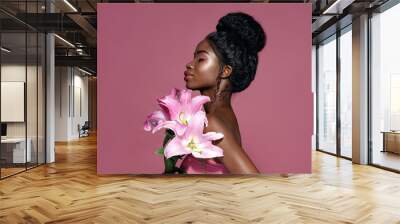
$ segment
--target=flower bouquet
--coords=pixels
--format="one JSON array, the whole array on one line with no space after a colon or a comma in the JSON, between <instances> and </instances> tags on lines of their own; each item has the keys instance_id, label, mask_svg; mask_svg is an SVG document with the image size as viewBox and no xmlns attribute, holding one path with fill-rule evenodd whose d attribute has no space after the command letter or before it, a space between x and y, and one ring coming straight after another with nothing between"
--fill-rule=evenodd
<instances>
[{"instance_id":1,"label":"flower bouquet","mask_svg":"<svg viewBox=\"0 0 400 224\"><path fill-rule=\"evenodd\" d=\"M157 100L161 110L156 111L148 115L144 125L144 130L154 133L164 128L166 129L166 134L161 148L157 149L156 153L164 157L164 161L165 169L163 174L180 173L185 173L185 171L176 166L177 161L185 155L190 154L197 158L205 159L223 156L223 150L219 147L212 144L212 141L220 139L224 136L222 133L212 132L203 133L204 129L204 125L208 126L206 114L203 109L203 104L210 101L210 97L200 95L192 98L192 91L188 89L178 89L174 88L169 95L162 97Z\"/></svg>"}]
</instances>

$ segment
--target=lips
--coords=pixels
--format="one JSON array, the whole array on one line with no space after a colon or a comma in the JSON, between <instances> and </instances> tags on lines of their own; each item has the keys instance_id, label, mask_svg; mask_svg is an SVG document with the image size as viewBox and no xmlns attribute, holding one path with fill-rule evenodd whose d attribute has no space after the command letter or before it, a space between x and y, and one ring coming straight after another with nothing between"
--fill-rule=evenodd
<instances>
[{"instance_id":1,"label":"lips","mask_svg":"<svg viewBox=\"0 0 400 224\"><path fill-rule=\"evenodd\" d=\"M184 80L186 81L194 77L195 76L191 73L187 71L185 71L184 74Z\"/></svg>"}]
</instances>

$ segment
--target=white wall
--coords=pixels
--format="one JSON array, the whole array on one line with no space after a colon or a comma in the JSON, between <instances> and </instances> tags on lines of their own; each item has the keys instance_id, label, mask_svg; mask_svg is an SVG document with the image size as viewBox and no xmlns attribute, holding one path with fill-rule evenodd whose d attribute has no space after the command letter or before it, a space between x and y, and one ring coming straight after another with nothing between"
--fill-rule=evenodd
<instances>
[{"instance_id":1,"label":"white wall","mask_svg":"<svg viewBox=\"0 0 400 224\"><path fill-rule=\"evenodd\" d=\"M68 115L69 117L68 110L69 105L68 102L69 98L68 93L68 87L70 78L68 74L68 67L56 67L55 70L55 141L64 141L68 140Z\"/></svg>"},{"instance_id":2,"label":"white wall","mask_svg":"<svg viewBox=\"0 0 400 224\"><path fill-rule=\"evenodd\" d=\"M72 131L71 135L75 138L79 137L78 129L77 128L78 124L83 125L85 121L88 121L88 77L86 76L81 76L82 73L79 72L77 76L76 71L78 70L74 70L75 72L73 86L74 84L74 94L73 99L75 100L74 104L74 108L72 108L72 123L71 127L73 127L71 131ZM81 109L81 111L78 110Z\"/></svg>"},{"instance_id":3,"label":"white wall","mask_svg":"<svg viewBox=\"0 0 400 224\"><path fill-rule=\"evenodd\" d=\"M6 82L16 81L21 82L26 82L25 78L26 74L30 85L36 85L35 78L30 76L36 76L36 66L29 66L25 67L25 65L13 64L6 64L1 66L1 81ZM32 111L36 111L36 88L27 88L27 106L28 106L27 110L28 122L30 122L28 125L28 129L32 127L32 130L36 130L36 125L31 124L31 122L36 122L37 116L36 118L36 113L32 113ZM7 137L25 137L25 130L26 122L7 122ZM30 133L33 133L33 131L28 130L28 138ZM2 108L2 110L6 110L6 108ZM35 102L32 105L31 102ZM27 68L27 73L25 72Z\"/></svg>"},{"instance_id":4,"label":"white wall","mask_svg":"<svg viewBox=\"0 0 400 224\"><path fill-rule=\"evenodd\" d=\"M41 66L38 67L30 65L26 66L23 64L11 63L13 64L3 64L1 67L1 82L22 82L26 83L26 104L22 108L24 113L26 110L27 120L22 122L5 122L7 125L7 138L19 138L27 136L31 143L30 147L31 149L32 161L36 162L36 158L38 158L40 163L44 163L45 143L44 135L45 135L44 125L45 127L44 104L45 96L44 74ZM4 111L11 108L2 107L1 110Z\"/></svg>"},{"instance_id":5,"label":"white wall","mask_svg":"<svg viewBox=\"0 0 400 224\"><path fill-rule=\"evenodd\" d=\"M24 114L25 110L24 111L25 104L24 106L25 98L25 82L6 82L2 81L0 89L1 89L1 109L2 107L1 114L1 122L25 122Z\"/></svg>"},{"instance_id":6,"label":"white wall","mask_svg":"<svg viewBox=\"0 0 400 224\"><path fill-rule=\"evenodd\" d=\"M23 65L13 64L10 64L6 65L2 65L1 68L1 81L18 81L25 82L26 69L25 64ZM26 126L24 122L7 122L7 137L25 137L25 126ZM28 66L28 71L32 69L32 67ZM32 72L28 72L29 75ZM1 108L3 110L7 108Z\"/></svg>"},{"instance_id":7,"label":"white wall","mask_svg":"<svg viewBox=\"0 0 400 224\"><path fill-rule=\"evenodd\" d=\"M78 124L83 125L88 119L88 77L77 69L72 67L56 67L55 72L56 76L55 87L55 137L55 141L67 141L79 138L78 128ZM81 114L79 108L80 104L81 106Z\"/></svg>"}]
</instances>

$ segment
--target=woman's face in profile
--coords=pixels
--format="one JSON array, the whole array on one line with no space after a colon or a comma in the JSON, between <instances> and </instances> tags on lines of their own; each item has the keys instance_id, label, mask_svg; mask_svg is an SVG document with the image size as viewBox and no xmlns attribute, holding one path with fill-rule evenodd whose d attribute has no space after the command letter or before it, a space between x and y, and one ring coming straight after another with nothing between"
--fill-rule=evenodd
<instances>
[{"instance_id":1,"label":"woman's face in profile","mask_svg":"<svg viewBox=\"0 0 400 224\"><path fill-rule=\"evenodd\" d=\"M220 67L219 66L219 60L209 43L205 38L198 44L195 50L193 60L186 64L186 69L184 79L186 83L186 88L193 90L199 90L211 88L217 85L217 79Z\"/></svg>"}]
</instances>

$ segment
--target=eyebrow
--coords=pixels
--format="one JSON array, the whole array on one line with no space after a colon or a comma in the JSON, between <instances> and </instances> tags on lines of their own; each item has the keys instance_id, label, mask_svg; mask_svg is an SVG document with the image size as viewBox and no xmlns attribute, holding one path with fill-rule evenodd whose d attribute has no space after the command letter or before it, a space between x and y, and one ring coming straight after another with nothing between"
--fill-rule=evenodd
<instances>
[{"instance_id":1,"label":"eyebrow","mask_svg":"<svg viewBox=\"0 0 400 224\"><path fill-rule=\"evenodd\" d=\"M210 53L205 50L199 50L195 52L194 51L194 55L201 53L205 53L208 54Z\"/></svg>"}]
</instances>

